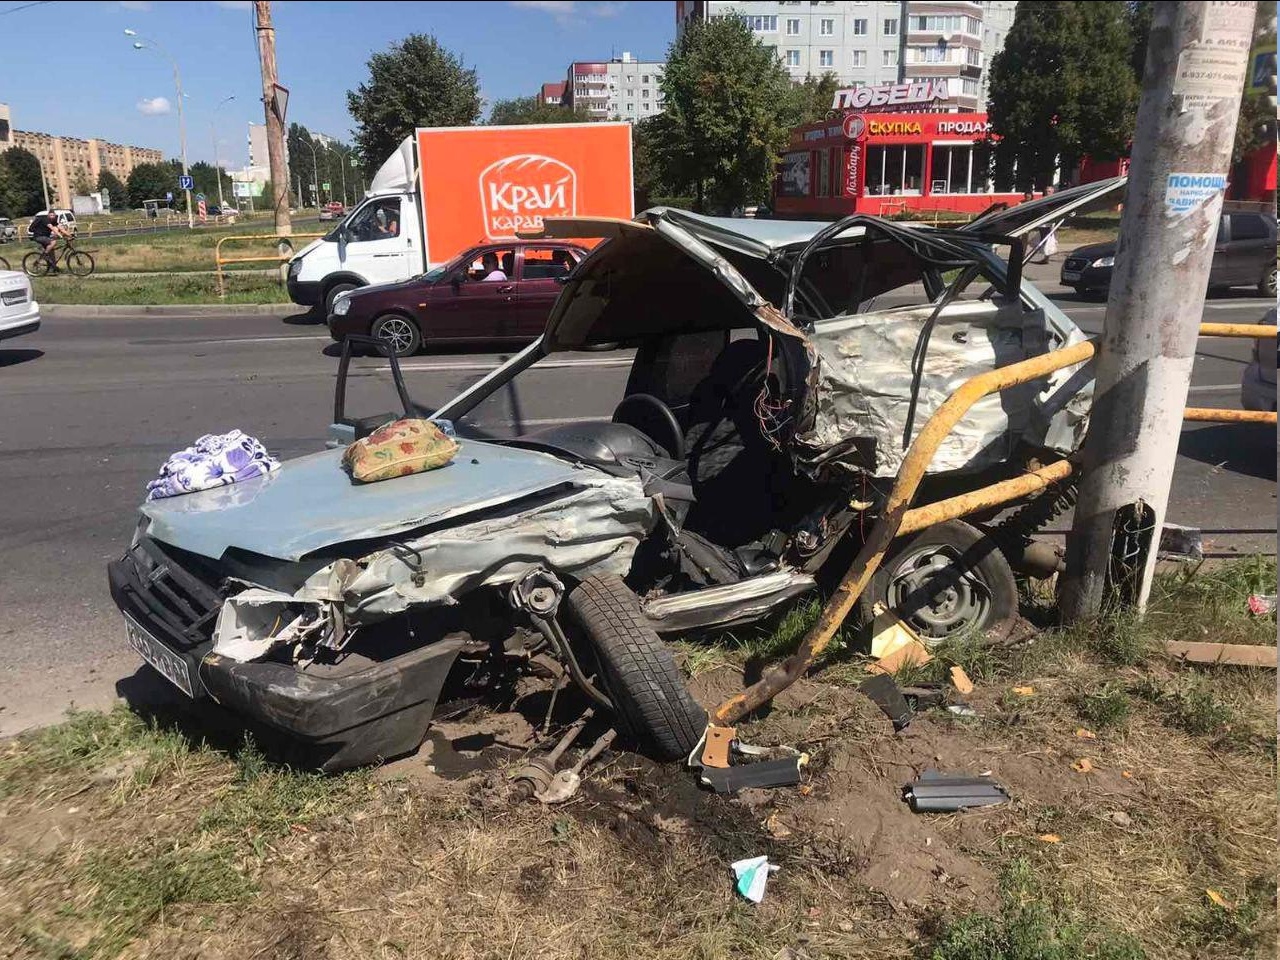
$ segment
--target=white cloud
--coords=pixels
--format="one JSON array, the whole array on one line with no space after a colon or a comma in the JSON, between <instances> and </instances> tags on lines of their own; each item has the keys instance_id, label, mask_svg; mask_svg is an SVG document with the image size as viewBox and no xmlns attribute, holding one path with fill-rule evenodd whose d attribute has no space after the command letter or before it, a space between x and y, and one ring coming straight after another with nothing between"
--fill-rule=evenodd
<instances>
[{"instance_id":1,"label":"white cloud","mask_svg":"<svg viewBox=\"0 0 1280 960\"><path fill-rule=\"evenodd\" d=\"M242 11L246 11L252 9L252 4L251 0L215 0L215 5L224 9Z\"/></svg>"},{"instance_id":2,"label":"white cloud","mask_svg":"<svg viewBox=\"0 0 1280 960\"><path fill-rule=\"evenodd\" d=\"M119 6L127 10L145 12L150 11L152 6L148 0L120 0Z\"/></svg>"},{"instance_id":3,"label":"white cloud","mask_svg":"<svg viewBox=\"0 0 1280 960\"><path fill-rule=\"evenodd\" d=\"M153 98L145 98L139 101L136 106L140 113L151 116L170 114L171 108L171 102L165 97L161 96Z\"/></svg>"},{"instance_id":4,"label":"white cloud","mask_svg":"<svg viewBox=\"0 0 1280 960\"><path fill-rule=\"evenodd\" d=\"M562 25L569 23L575 18L586 17L606 18L618 16L620 4L611 2L601 2L579 3L574 0L509 0L511 6L541 11L550 15Z\"/></svg>"}]
</instances>

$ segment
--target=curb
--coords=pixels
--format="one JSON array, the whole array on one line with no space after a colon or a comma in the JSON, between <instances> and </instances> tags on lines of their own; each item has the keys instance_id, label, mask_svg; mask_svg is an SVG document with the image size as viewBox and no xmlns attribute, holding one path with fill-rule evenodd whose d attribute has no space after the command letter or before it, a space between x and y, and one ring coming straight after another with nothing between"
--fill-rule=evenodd
<instances>
[{"instance_id":1,"label":"curb","mask_svg":"<svg viewBox=\"0 0 1280 960\"><path fill-rule=\"evenodd\" d=\"M69 316L203 316L252 315L274 316L307 314L310 310L294 304L181 304L135 305L61 304L40 303L40 313L46 317Z\"/></svg>"}]
</instances>

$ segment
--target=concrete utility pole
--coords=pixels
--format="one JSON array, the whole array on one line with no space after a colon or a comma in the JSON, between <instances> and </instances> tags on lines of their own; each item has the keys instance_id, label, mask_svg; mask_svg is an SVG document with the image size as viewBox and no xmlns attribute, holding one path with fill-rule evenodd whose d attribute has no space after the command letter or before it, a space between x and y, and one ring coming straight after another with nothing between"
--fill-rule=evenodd
<instances>
[{"instance_id":1,"label":"concrete utility pole","mask_svg":"<svg viewBox=\"0 0 1280 960\"><path fill-rule=\"evenodd\" d=\"M1148 596L1167 505L1247 67L1255 9L1254 2L1187 2L1155 4L1118 248L1097 363L1095 397L1084 452L1084 475L1068 549L1062 599L1062 613L1070 622L1096 617L1111 600L1143 609Z\"/></svg>"},{"instance_id":2,"label":"concrete utility pole","mask_svg":"<svg viewBox=\"0 0 1280 960\"><path fill-rule=\"evenodd\" d=\"M260 60L264 109L271 181L276 194L273 198L275 209L275 230L278 235L291 235L292 230L289 212L289 178L285 162L284 129L283 117L277 115L275 110L277 77L274 28L272 24L269 0L254 0L255 20Z\"/></svg>"}]
</instances>

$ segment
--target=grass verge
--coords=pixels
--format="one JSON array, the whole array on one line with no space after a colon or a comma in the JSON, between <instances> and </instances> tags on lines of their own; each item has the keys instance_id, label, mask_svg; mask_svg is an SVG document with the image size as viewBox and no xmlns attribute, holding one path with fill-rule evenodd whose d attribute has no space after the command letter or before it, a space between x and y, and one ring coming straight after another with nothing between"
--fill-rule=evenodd
<instances>
[{"instance_id":1,"label":"grass verge","mask_svg":"<svg viewBox=\"0 0 1280 960\"><path fill-rule=\"evenodd\" d=\"M38 278L33 280L38 301L47 304L97 304L142 305L165 304L290 304L287 289L276 278L262 275L238 276L232 274L227 277L225 301L218 297L215 275L162 275L139 277L116 277L96 274L87 278L59 277Z\"/></svg>"}]
</instances>

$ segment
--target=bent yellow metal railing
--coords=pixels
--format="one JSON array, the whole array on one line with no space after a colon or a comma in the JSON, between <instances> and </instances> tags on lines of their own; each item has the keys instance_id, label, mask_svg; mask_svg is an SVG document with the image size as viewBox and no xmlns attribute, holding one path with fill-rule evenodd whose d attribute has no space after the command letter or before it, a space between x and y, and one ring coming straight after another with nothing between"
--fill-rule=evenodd
<instances>
[{"instance_id":1,"label":"bent yellow metal railing","mask_svg":"<svg viewBox=\"0 0 1280 960\"><path fill-rule=\"evenodd\" d=\"M225 278L224 265L243 263L273 263L278 265L291 259L294 254L291 243L288 253L277 252L268 256L254 256L224 257L222 251L223 245L228 242L251 241L272 241L278 244L283 241L290 242L295 239L312 239L326 235L322 233L294 233L289 235L264 234L232 235L220 238L215 246L215 265L219 298L225 300Z\"/></svg>"},{"instance_id":2,"label":"bent yellow metal railing","mask_svg":"<svg viewBox=\"0 0 1280 960\"><path fill-rule=\"evenodd\" d=\"M987 372L965 382L941 405L916 436L901 465L881 515L818 619L789 658L768 668L756 683L719 705L711 714L711 725L730 725L792 685L824 650L857 601L895 538L939 523L1021 499L1067 478L1074 471L1071 462L1062 460L999 483L912 510L908 509L938 448L969 409L983 397L1091 359L1096 353L1092 340ZM1276 414L1192 408L1187 411L1187 420L1276 423ZM1275 339L1275 326L1242 324L1203 324L1201 335Z\"/></svg>"}]
</instances>

